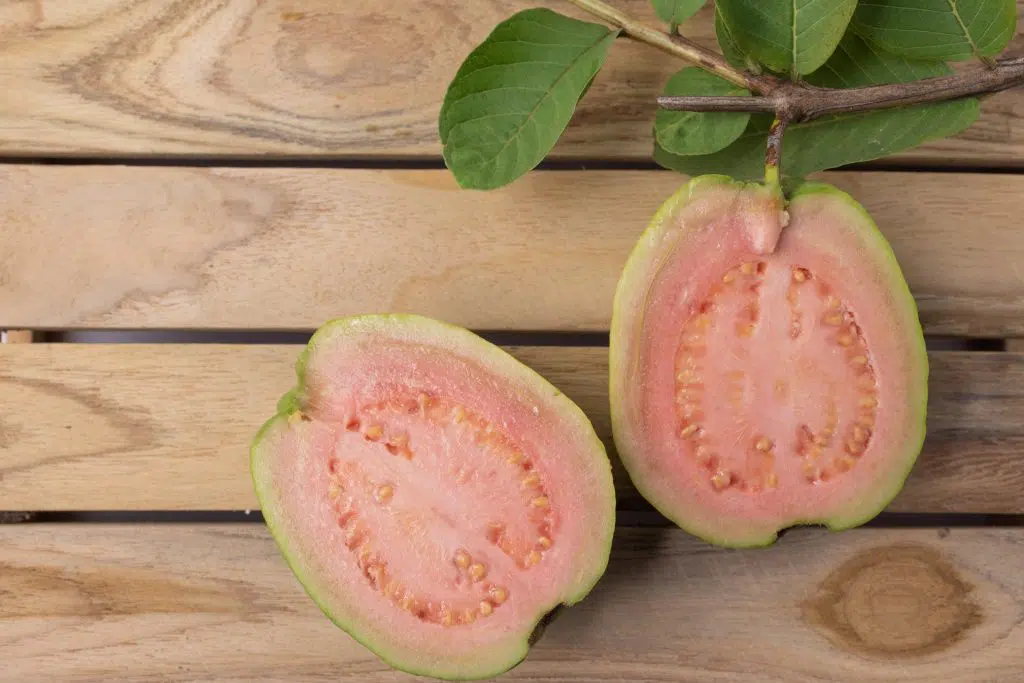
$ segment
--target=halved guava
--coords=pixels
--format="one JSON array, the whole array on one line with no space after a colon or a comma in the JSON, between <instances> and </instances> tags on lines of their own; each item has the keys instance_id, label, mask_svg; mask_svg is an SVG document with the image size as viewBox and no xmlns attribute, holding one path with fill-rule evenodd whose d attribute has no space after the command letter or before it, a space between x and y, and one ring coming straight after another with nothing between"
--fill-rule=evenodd
<instances>
[{"instance_id":1,"label":"halved guava","mask_svg":"<svg viewBox=\"0 0 1024 683\"><path fill-rule=\"evenodd\" d=\"M635 486L648 501L683 529L720 546L756 546L773 544L782 528L816 523L837 530L860 525L877 515L900 490L921 449L925 431L928 361L916 306L890 246L862 206L844 192L823 183L804 183L785 201L781 191L712 174L694 178L662 205L629 257L615 295L610 345L610 396L615 444Z\"/></svg>"},{"instance_id":2,"label":"halved guava","mask_svg":"<svg viewBox=\"0 0 1024 683\"><path fill-rule=\"evenodd\" d=\"M587 594L606 570L615 520L615 498L609 459L590 422L576 405L542 377L504 351L463 328L412 315L366 315L332 321L315 332L297 365L298 386L280 401L277 414L264 425L251 447L251 472L266 522L293 572L326 616L394 668L439 678L478 678L495 675L517 665L526 655L536 629L557 606L575 604Z\"/></svg>"}]
</instances>

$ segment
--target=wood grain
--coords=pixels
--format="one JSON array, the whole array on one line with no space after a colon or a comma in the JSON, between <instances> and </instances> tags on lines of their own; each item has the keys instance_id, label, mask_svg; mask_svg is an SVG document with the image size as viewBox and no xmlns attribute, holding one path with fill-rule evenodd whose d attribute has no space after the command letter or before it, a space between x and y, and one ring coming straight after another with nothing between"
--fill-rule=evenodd
<instances>
[{"instance_id":1,"label":"wood grain","mask_svg":"<svg viewBox=\"0 0 1024 683\"><path fill-rule=\"evenodd\" d=\"M0 510L248 509L257 507L248 471L248 446L258 427L272 415L277 400L294 383L293 366L301 346L212 345L41 344L3 347L0 351ZM937 352L931 355L929 433L924 451L900 496L889 506L892 512L1024 513L1024 437L1019 424L1024 411L1024 354ZM513 353L544 375L582 407L607 445L612 449L607 389L607 350L603 348L512 347ZM612 454L620 510L649 510Z\"/></svg>"},{"instance_id":2,"label":"wood grain","mask_svg":"<svg viewBox=\"0 0 1024 683\"><path fill-rule=\"evenodd\" d=\"M68 327L313 328L338 315L378 311L419 312L477 329L607 330L615 287L625 259L656 209L683 181L677 174L651 171L538 172L512 187L489 193L459 191L447 171L291 170L0 166L0 326L29 328ZM859 198L889 238L917 300L926 332L941 334L1024 336L1024 237L1016 219L1024 177L1009 175L838 173L823 176Z\"/></svg>"},{"instance_id":3,"label":"wood grain","mask_svg":"<svg viewBox=\"0 0 1024 683\"><path fill-rule=\"evenodd\" d=\"M21 0L0 7L0 91L19 93L0 102L0 155L223 155L235 157L294 156L357 157L438 156L437 114L447 86L464 58L502 20L528 6L543 6L593 20L562 0L478 0L466 3L437 0L410 3L397 0L148 0L79 0L71 4ZM554 157L650 159L655 100L667 78L683 64L641 45L621 40L579 108L570 127L555 150ZM939 166L954 164L1020 166L1024 151L1019 111L1024 94L1017 90L986 99L981 120L957 138L933 142L891 160ZM687 36L716 49L711 6L683 27ZM617 0L617 7L655 24L648 0Z\"/></svg>"},{"instance_id":4,"label":"wood grain","mask_svg":"<svg viewBox=\"0 0 1024 683\"><path fill-rule=\"evenodd\" d=\"M823 681L908 683L1010 681L1024 668L1024 529L858 530L832 535L816 530L793 531L770 549L734 552L710 548L673 529L619 529L607 574L584 601L559 613L525 662L499 680L554 683L564 681L819 683ZM55 680L82 683L218 680L260 683L307 681L413 681L387 667L329 622L303 593L261 525L99 526L34 524L0 528L0 680Z\"/></svg>"}]
</instances>

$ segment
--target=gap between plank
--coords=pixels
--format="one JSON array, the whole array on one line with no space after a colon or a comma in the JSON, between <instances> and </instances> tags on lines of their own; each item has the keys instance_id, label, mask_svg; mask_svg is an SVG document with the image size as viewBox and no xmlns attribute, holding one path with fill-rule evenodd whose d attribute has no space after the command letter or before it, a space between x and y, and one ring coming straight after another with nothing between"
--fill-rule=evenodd
<instances>
[{"instance_id":1,"label":"gap between plank","mask_svg":"<svg viewBox=\"0 0 1024 683\"><path fill-rule=\"evenodd\" d=\"M97 511L49 511L30 513L9 512L1 513L8 516L7 523L38 524L42 523L107 524L220 524L224 523L265 524L260 510L188 510L101 510ZM898 513L884 512L861 528L899 529L906 528L943 528L1024 527L1024 514L946 513ZM617 511L617 527L673 527L672 523L654 509Z\"/></svg>"},{"instance_id":2,"label":"gap between plank","mask_svg":"<svg viewBox=\"0 0 1024 683\"><path fill-rule=\"evenodd\" d=\"M226 168L410 170L442 170L446 168L442 158L417 156L407 157L311 157L282 155L270 158L233 156L213 157L163 156L141 157L92 157L64 156L60 157L0 156L0 164L13 165L96 166ZM914 172L944 174L990 174L1013 175L1024 174L1024 166L1002 165L996 164L984 165L908 162L893 159L859 163L829 169L828 172L842 172L901 173ZM533 171L657 171L675 173L646 158L553 158L542 161Z\"/></svg>"},{"instance_id":3,"label":"gap between plank","mask_svg":"<svg viewBox=\"0 0 1024 683\"><path fill-rule=\"evenodd\" d=\"M36 332L35 341L39 343L61 343L202 344L286 344L305 345L315 330L202 329L77 329L41 331ZM503 346L541 346L608 347L610 335L606 332L491 330L474 330L477 334L491 342ZM1007 350L1007 340L1000 338L979 338L942 335L924 335L928 351L957 351L1002 352Z\"/></svg>"},{"instance_id":4,"label":"gap between plank","mask_svg":"<svg viewBox=\"0 0 1024 683\"><path fill-rule=\"evenodd\" d=\"M286 344L303 345L307 343L315 330L205 329L201 330L173 329L134 330L124 329L83 329L79 330L56 330L37 333L37 342L50 343L85 343L180 344L184 343L207 344L250 344L255 345L270 344L277 345ZM606 332L491 330L474 330L475 333L495 344L506 346L526 345L533 346L562 346L607 347L610 335Z\"/></svg>"}]
</instances>

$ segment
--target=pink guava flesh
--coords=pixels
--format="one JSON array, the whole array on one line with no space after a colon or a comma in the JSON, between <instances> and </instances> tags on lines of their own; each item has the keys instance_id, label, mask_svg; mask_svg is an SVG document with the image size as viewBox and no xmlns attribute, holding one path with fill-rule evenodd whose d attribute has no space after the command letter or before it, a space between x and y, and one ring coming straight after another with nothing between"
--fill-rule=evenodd
<instances>
[{"instance_id":1,"label":"pink guava flesh","mask_svg":"<svg viewBox=\"0 0 1024 683\"><path fill-rule=\"evenodd\" d=\"M537 621L559 604L573 604L590 590L606 566L614 520L614 495L608 459L589 421L565 396L511 356L465 330L415 316L367 316L330 323L315 335L299 367L300 388L282 403L282 413L267 424L253 448L253 475L267 522L300 580L328 615L394 667L440 677L481 677L505 671L523 658Z\"/></svg>"},{"instance_id":2,"label":"pink guava flesh","mask_svg":"<svg viewBox=\"0 0 1024 683\"><path fill-rule=\"evenodd\" d=\"M783 527L818 522L834 528L852 527L876 515L899 490L920 449L924 433L928 362L916 308L889 247L864 210L847 195L829 186L809 183L794 194L784 212L778 197L764 188L710 176L696 179L666 203L631 255L617 290L613 322L610 378L615 442L636 487L664 514L695 534L724 545L762 545L772 542Z\"/></svg>"}]
</instances>

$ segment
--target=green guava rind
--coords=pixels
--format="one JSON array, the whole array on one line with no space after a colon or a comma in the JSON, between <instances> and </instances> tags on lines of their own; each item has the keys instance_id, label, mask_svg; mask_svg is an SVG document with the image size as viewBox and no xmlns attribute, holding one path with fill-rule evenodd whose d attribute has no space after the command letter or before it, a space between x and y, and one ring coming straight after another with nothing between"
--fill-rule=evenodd
<instances>
[{"instance_id":1,"label":"green guava rind","mask_svg":"<svg viewBox=\"0 0 1024 683\"><path fill-rule=\"evenodd\" d=\"M790 203L813 197L828 197L841 204L861 221L862 240L873 253L874 262L887 274L892 300L906 325L903 339L907 347L907 358L915 362L909 369L907 400L918 412L909 427L908 438L891 457L904 466L887 479L878 480L872 491L874 495L844 513L809 522L824 525L835 532L860 526L877 516L901 491L922 449L926 435L927 420L929 364L927 349L916 303L890 244L865 208L850 195L829 184L817 182L808 182L801 185L792 195Z\"/></svg>"},{"instance_id":2,"label":"green guava rind","mask_svg":"<svg viewBox=\"0 0 1024 683\"><path fill-rule=\"evenodd\" d=\"M297 385L284 394L277 404L276 413L260 427L250 446L250 471L255 492L263 513L265 522L282 556L306 593L329 620L390 667L411 674L446 680L474 680L501 675L520 664L553 613L579 602L589 594L607 569L615 523L615 494L610 462L604 446L584 412L545 378L499 347L463 328L426 317L410 314L368 314L335 319L324 324L312 336L296 362ZM273 457L271 445L275 430L287 429L293 415L304 408L308 366L319 346L336 334L343 334L365 326L385 330L393 326L457 340L461 347L493 370L527 383L570 424L588 433L595 471L603 480L602 487L607 493L600 507L588 510L596 522L593 527L596 551L579 573L576 585L568 586L560 600L536 608L536 618L531 627L506 639L506 646L477 650L464 659L454 653L432 662L416 661L415 657L389 646L386 634L359 623L346 608L343 595L332 597L330 588L321 584L330 577L318 577L314 569L308 566L296 540L284 532L285 521L278 516L275 495L270 482L266 459Z\"/></svg>"},{"instance_id":3,"label":"green guava rind","mask_svg":"<svg viewBox=\"0 0 1024 683\"><path fill-rule=\"evenodd\" d=\"M681 529L714 545L736 548L766 547L775 543L784 528L807 525L823 526L836 532L860 526L877 516L901 490L920 453L925 437L928 394L928 358L916 304L890 245L864 207L847 193L829 184L808 181L800 184L791 193L788 203L791 210L803 201L817 197L831 199L857 221L864 257L885 274L892 293L892 303L905 325L904 338L906 355L911 361L906 384L907 401L916 414L908 427L908 438L886 457L903 464L888 477L876 481L870 496L840 513L818 518L792 519L783 524L763 524L722 530L699 524L673 500L659 496L639 472L636 463L644 457L642 444L634 433L623 397L632 375L627 365L637 360L629 355L632 341L644 333L641 313L626 302L636 300L636 291L659 266L659 260L666 257L662 239L674 214L698 192L718 185L758 192L773 192L763 184L736 180L724 175L710 174L691 178L661 205L630 253L619 279L613 302L609 355L609 393L613 439L619 456L634 486L651 505Z\"/></svg>"}]
</instances>

